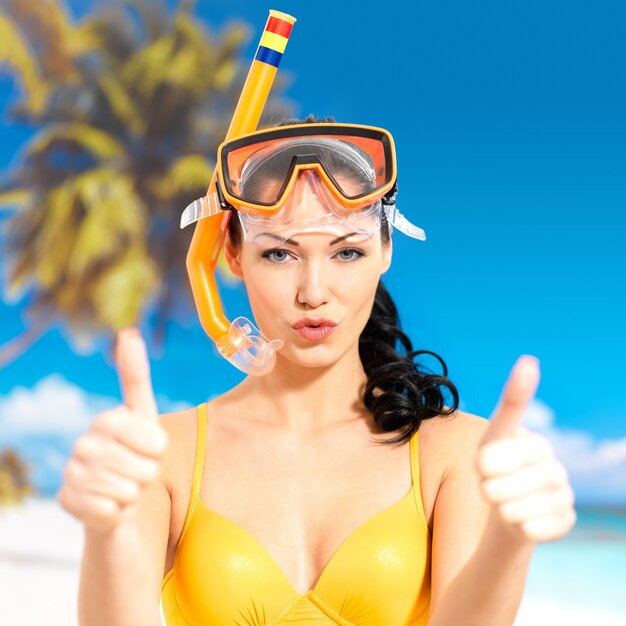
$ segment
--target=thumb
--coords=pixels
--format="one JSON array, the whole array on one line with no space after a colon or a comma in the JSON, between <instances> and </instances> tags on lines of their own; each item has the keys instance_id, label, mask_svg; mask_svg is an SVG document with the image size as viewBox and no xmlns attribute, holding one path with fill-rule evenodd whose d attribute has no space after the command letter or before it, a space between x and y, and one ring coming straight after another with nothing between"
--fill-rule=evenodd
<instances>
[{"instance_id":1,"label":"thumb","mask_svg":"<svg viewBox=\"0 0 626 626\"><path fill-rule=\"evenodd\" d=\"M115 360L124 403L134 412L153 418L157 418L158 412L151 383L149 362L144 341L139 330L135 328L125 328L118 332L115 348Z\"/></svg>"},{"instance_id":2,"label":"thumb","mask_svg":"<svg viewBox=\"0 0 626 626\"><path fill-rule=\"evenodd\" d=\"M513 435L518 428L524 411L534 397L539 381L540 375L538 358L528 355L522 355L518 359L512 369L504 388L498 405L491 418L491 423L484 436L483 441L497 439Z\"/></svg>"}]
</instances>

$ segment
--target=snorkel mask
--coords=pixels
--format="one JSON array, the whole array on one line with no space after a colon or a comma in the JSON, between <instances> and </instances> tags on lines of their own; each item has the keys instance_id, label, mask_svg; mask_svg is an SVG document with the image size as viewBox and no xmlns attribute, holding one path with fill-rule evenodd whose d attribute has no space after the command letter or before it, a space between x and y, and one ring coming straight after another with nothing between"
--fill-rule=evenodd
<instances>
[{"instance_id":1,"label":"snorkel mask","mask_svg":"<svg viewBox=\"0 0 626 626\"><path fill-rule=\"evenodd\" d=\"M228 209L236 209L247 241L255 243L255 235L264 228L280 234L283 242L297 232L338 225L352 231L373 233L380 230L381 211L384 210L390 226L395 227L411 237L424 240L424 231L404 218L394 205L397 191L395 150L391 134L384 129L355 124L319 123L292 125L254 132L234 140L222 143L218 149L218 177L216 190L188 206L181 219L181 227ZM313 188L315 198L326 208L326 214L311 216L308 226L301 192L303 179L307 179Z\"/></svg>"},{"instance_id":2,"label":"snorkel mask","mask_svg":"<svg viewBox=\"0 0 626 626\"><path fill-rule=\"evenodd\" d=\"M382 212L386 216L391 232L394 227L411 237L424 240L424 231L404 218L396 208L396 163L393 139L388 131L370 126L331 123L301 124L254 131L274 77L280 54L271 73L256 64L268 66L260 58L270 59L270 55L262 51L264 42L276 45L275 31L282 28L282 53L295 18L271 11L269 20L225 140L218 148L216 172L206 195L186 207L181 219L181 228L197 222L187 259L187 267L196 304L203 327L222 355L237 368L250 375L264 375L274 368L277 352L283 345L283 341L267 339L249 319L238 317L230 324L223 312L214 275L217 261L231 217L240 221L244 238L247 242L263 246L280 245L298 232L320 230L341 234L352 232L371 237L380 231Z\"/></svg>"}]
</instances>

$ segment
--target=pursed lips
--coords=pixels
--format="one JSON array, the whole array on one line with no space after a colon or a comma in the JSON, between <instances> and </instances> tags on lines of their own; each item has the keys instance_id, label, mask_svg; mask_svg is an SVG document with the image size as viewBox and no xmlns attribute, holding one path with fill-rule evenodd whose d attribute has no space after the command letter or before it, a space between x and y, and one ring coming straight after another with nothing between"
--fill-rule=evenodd
<instances>
[{"instance_id":1,"label":"pursed lips","mask_svg":"<svg viewBox=\"0 0 626 626\"><path fill-rule=\"evenodd\" d=\"M336 323L332 320L325 318L320 318L316 319L310 318L302 318L302 319L293 324L292 327L297 330L306 327L320 327L329 326L331 327L336 326Z\"/></svg>"}]
</instances>

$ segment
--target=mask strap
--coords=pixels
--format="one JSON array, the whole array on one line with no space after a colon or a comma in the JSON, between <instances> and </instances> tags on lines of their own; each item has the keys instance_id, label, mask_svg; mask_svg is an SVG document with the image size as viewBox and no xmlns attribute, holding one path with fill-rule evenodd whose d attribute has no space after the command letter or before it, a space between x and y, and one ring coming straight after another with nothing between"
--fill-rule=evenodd
<instances>
[{"instance_id":1,"label":"mask strap","mask_svg":"<svg viewBox=\"0 0 626 626\"><path fill-rule=\"evenodd\" d=\"M223 211L219 199L218 194L215 190L194 201L186 207L181 217L180 224L181 229L189 225L198 221L203 218L218 214Z\"/></svg>"},{"instance_id":2,"label":"mask strap","mask_svg":"<svg viewBox=\"0 0 626 626\"><path fill-rule=\"evenodd\" d=\"M426 240L425 230L413 224L405 217L399 211L396 206L395 201L398 190L397 182L388 194L382 198L382 202L386 217L390 226L390 235L393 231L393 226L409 237L421 240Z\"/></svg>"},{"instance_id":3,"label":"mask strap","mask_svg":"<svg viewBox=\"0 0 626 626\"><path fill-rule=\"evenodd\" d=\"M421 240L426 240L425 230L413 224L404 217L395 206L386 205L384 208L388 223L406 235L413 238Z\"/></svg>"}]
</instances>

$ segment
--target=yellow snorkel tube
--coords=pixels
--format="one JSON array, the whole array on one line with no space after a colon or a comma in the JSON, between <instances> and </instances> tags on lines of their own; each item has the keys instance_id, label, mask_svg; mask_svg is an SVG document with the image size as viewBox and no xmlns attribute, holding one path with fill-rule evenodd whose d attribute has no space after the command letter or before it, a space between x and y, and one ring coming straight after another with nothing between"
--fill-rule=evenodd
<instances>
[{"instance_id":1,"label":"yellow snorkel tube","mask_svg":"<svg viewBox=\"0 0 626 626\"><path fill-rule=\"evenodd\" d=\"M243 317L237 318L231 323L224 314L216 283L215 270L232 212L223 210L216 206L197 222L186 260L186 265L197 310L204 330L214 342L220 354L240 370L253 375L264 375L274 368L277 352L283 345L283 341L267 339L250 321ZM229 140L256 130L278 68L279 63L288 41L295 18L279 11L270 10L270 14L225 138ZM214 203L216 196L217 165L205 197L195 202Z\"/></svg>"}]
</instances>

